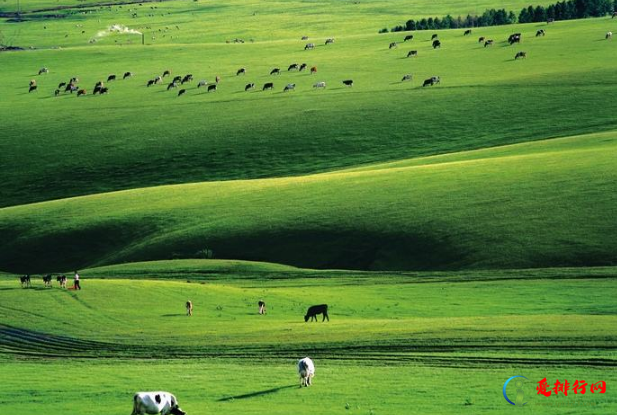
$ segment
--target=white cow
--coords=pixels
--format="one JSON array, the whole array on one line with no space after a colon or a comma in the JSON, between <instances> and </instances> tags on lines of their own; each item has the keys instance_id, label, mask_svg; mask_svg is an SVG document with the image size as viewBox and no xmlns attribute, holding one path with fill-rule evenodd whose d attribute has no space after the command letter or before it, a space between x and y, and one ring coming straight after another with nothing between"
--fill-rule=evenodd
<instances>
[{"instance_id":1,"label":"white cow","mask_svg":"<svg viewBox=\"0 0 617 415\"><path fill-rule=\"evenodd\" d=\"M301 386L307 386L311 385L315 372L314 362L308 357L306 357L298 361L298 370L300 377Z\"/></svg>"},{"instance_id":2,"label":"white cow","mask_svg":"<svg viewBox=\"0 0 617 415\"><path fill-rule=\"evenodd\" d=\"M168 392L158 391L160 392L139 392L134 395L134 407L131 415L157 414L164 415L183 415L187 414L179 407L176 397Z\"/></svg>"},{"instance_id":3,"label":"white cow","mask_svg":"<svg viewBox=\"0 0 617 415\"><path fill-rule=\"evenodd\" d=\"M326 82L321 81L323 82L318 82L313 85L314 88L326 88Z\"/></svg>"}]
</instances>

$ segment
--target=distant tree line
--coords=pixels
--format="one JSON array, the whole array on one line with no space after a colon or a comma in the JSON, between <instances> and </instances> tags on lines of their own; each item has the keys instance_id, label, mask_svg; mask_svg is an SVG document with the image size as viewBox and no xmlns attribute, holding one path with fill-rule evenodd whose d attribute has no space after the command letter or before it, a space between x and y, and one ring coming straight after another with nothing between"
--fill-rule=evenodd
<instances>
[{"instance_id":1,"label":"distant tree line","mask_svg":"<svg viewBox=\"0 0 617 415\"><path fill-rule=\"evenodd\" d=\"M604 16L617 10L617 0L565 0L545 7L541 6L523 8L518 16L513 12L502 9L488 9L481 15L471 15L454 17L447 15L441 18L437 17L424 18L417 20L410 19L403 25L398 25L390 30L386 28L379 30L380 33L405 31L424 30L450 29L480 27L512 24L517 22L522 23L543 22L549 19L558 20L565 20Z\"/></svg>"}]
</instances>

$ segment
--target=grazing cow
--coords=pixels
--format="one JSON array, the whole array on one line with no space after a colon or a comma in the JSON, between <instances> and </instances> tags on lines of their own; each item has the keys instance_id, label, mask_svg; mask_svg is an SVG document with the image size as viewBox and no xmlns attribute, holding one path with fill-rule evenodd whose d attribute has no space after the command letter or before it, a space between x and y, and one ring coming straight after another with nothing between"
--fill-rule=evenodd
<instances>
[{"instance_id":1,"label":"grazing cow","mask_svg":"<svg viewBox=\"0 0 617 415\"><path fill-rule=\"evenodd\" d=\"M405 42L409 40L413 40L414 36L415 35L406 35L404 39L404 43Z\"/></svg>"},{"instance_id":2,"label":"grazing cow","mask_svg":"<svg viewBox=\"0 0 617 415\"><path fill-rule=\"evenodd\" d=\"M108 87L104 87L100 88L99 94L107 94L108 92Z\"/></svg>"},{"instance_id":3,"label":"grazing cow","mask_svg":"<svg viewBox=\"0 0 617 415\"><path fill-rule=\"evenodd\" d=\"M100 92L101 88L101 86L97 84L94 88L93 91L93 95L96 95L97 92Z\"/></svg>"},{"instance_id":4,"label":"grazing cow","mask_svg":"<svg viewBox=\"0 0 617 415\"><path fill-rule=\"evenodd\" d=\"M244 75L246 74L246 70L245 68L241 68L239 69L238 69L236 74L237 76L241 74Z\"/></svg>"},{"instance_id":5,"label":"grazing cow","mask_svg":"<svg viewBox=\"0 0 617 415\"><path fill-rule=\"evenodd\" d=\"M391 42L389 45L389 49L395 48L397 47L397 43L395 42Z\"/></svg>"},{"instance_id":6,"label":"grazing cow","mask_svg":"<svg viewBox=\"0 0 617 415\"><path fill-rule=\"evenodd\" d=\"M307 36L301 36L303 37L300 39L304 41L309 39L309 37Z\"/></svg>"},{"instance_id":7,"label":"grazing cow","mask_svg":"<svg viewBox=\"0 0 617 415\"><path fill-rule=\"evenodd\" d=\"M305 46L304 50L310 50L315 48L315 44L313 43L307 43Z\"/></svg>"},{"instance_id":8,"label":"grazing cow","mask_svg":"<svg viewBox=\"0 0 617 415\"><path fill-rule=\"evenodd\" d=\"M511 34L508 39L508 43L511 45L513 45L515 43L520 43L521 41L521 33L514 33L516 34Z\"/></svg>"},{"instance_id":9,"label":"grazing cow","mask_svg":"<svg viewBox=\"0 0 617 415\"><path fill-rule=\"evenodd\" d=\"M29 85L30 87L35 86L37 85L36 80L31 80L29 83Z\"/></svg>"},{"instance_id":10,"label":"grazing cow","mask_svg":"<svg viewBox=\"0 0 617 415\"><path fill-rule=\"evenodd\" d=\"M518 52L515 56L515 60L519 59L520 58L524 58L522 59L526 58L526 52L522 51L520 52Z\"/></svg>"},{"instance_id":11,"label":"grazing cow","mask_svg":"<svg viewBox=\"0 0 617 415\"><path fill-rule=\"evenodd\" d=\"M95 87L99 87L100 88L104 86L103 82L102 81L98 81L95 85Z\"/></svg>"},{"instance_id":12,"label":"grazing cow","mask_svg":"<svg viewBox=\"0 0 617 415\"><path fill-rule=\"evenodd\" d=\"M171 75L171 70L165 70L163 73L162 77L169 76Z\"/></svg>"},{"instance_id":13,"label":"grazing cow","mask_svg":"<svg viewBox=\"0 0 617 415\"><path fill-rule=\"evenodd\" d=\"M326 82L322 81L320 82L318 82L313 85L314 88L326 88Z\"/></svg>"},{"instance_id":14,"label":"grazing cow","mask_svg":"<svg viewBox=\"0 0 617 415\"><path fill-rule=\"evenodd\" d=\"M308 357L306 357L298 361L298 371L300 378L300 382L301 386L307 387L312 384L312 379L315 374L315 369L313 361Z\"/></svg>"},{"instance_id":15,"label":"grazing cow","mask_svg":"<svg viewBox=\"0 0 617 415\"><path fill-rule=\"evenodd\" d=\"M107 82L109 82L113 80L116 80L116 75L114 74L110 74L107 79Z\"/></svg>"},{"instance_id":16,"label":"grazing cow","mask_svg":"<svg viewBox=\"0 0 617 415\"><path fill-rule=\"evenodd\" d=\"M280 75L280 70L279 68L275 68L271 70L270 75Z\"/></svg>"},{"instance_id":17,"label":"grazing cow","mask_svg":"<svg viewBox=\"0 0 617 415\"><path fill-rule=\"evenodd\" d=\"M353 87L353 80L346 80L342 81L344 85L345 85L349 87Z\"/></svg>"},{"instance_id":18,"label":"grazing cow","mask_svg":"<svg viewBox=\"0 0 617 415\"><path fill-rule=\"evenodd\" d=\"M67 92L71 91L72 93L72 87L73 89L74 85L73 83L70 83L66 85L64 92Z\"/></svg>"},{"instance_id":19,"label":"grazing cow","mask_svg":"<svg viewBox=\"0 0 617 415\"><path fill-rule=\"evenodd\" d=\"M177 96L180 96L186 93L186 89L180 89Z\"/></svg>"},{"instance_id":20,"label":"grazing cow","mask_svg":"<svg viewBox=\"0 0 617 415\"><path fill-rule=\"evenodd\" d=\"M483 36L481 37L479 37L478 42L479 43L481 43L485 41L485 37Z\"/></svg>"},{"instance_id":21,"label":"grazing cow","mask_svg":"<svg viewBox=\"0 0 617 415\"><path fill-rule=\"evenodd\" d=\"M85 89L81 89L77 91L77 97L84 95L86 95L86 91Z\"/></svg>"},{"instance_id":22,"label":"grazing cow","mask_svg":"<svg viewBox=\"0 0 617 415\"><path fill-rule=\"evenodd\" d=\"M171 90L169 89L177 88L177 84L172 82L168 84L167 91ZM199 85L198 86L199 88Z\"/></svg>"},{"instance_id":23,"label":"grazing cow","mask_svg":"<svg viewBox=\"0 0 617 415\"><path fill-rule=\"evenodd\" d=\"M547 20L547 24L554 23L555 19L553 18L548 18Z\"/></svg>"},{"instance_id":24,"label":"grazing cow","mask_svg":"<svg viewBox=\"0 0 617 415\"><path fill-rule=\"evenodd\" d=\"M245 86L245 92L250 90L254 89L255 85L254 83L250 83Z\"/></svg>"},{"instance_id":25,"label":"grazing cow","mask_svg":"<svg viewBox=\"0 0 617 415\"><path fill-rule=\"evenodd\" d=\"M265 314L266 310L266 304L263 300L259 300L258 303L258 313L261 315Z\"/></svg>"},{"instance_id":26,"label":"grazing cow","mask_svg":"<svg viewBox=\"0 0 617 415\"><path fill-rule=\"evenodd\" d=\"M467 29L466 31L465 29L464 36L471 35L472 31L471 29Z\"/></svg>"},{"instance_id":27,"label":"grazing cow","mask_svg":"<svg viewBox=\"0 0 617 415\"><path fill-rule=\"evenodd\" d=\"M60 89L56 89L54 92L54 93L55 96L59 96L60 92L61 92Z\"/></svg>"},{"instance_id":28,"label":"grazing cow","mask_svg":"<svg viewBox=\"0 0 617 415\"><path fill-rule=\"evenodd\" d=\"M306 63L302 63L299 68L300 73L301 72L307 68L307 64Z\"/></svg>"},{"instance_id":29,"label":"grazing cow","mask_svg":"<svg viewBox=\"0 0 617 415\"><path fill-rule=\"evenodd\" d=\"M438 38L438 34L433 34L431 38L431 40L434 40Z\"/></svg>"},{"instance_id":30,"label":"grazing cow","mask_svg":"<svg viewBox=\"0 0 617 415\"><path fill-rule=\"evenodd\" d=\"M179 76L175 76L172 82L177 83L181 82L182 78L182 77L178 75Z\"/></svg>"},{"instance_id":31,"label":"grazing cow","mask_svg":"<svg viewBox=\"0 0 617 415\"><path fill-rule=\"evenodd\" d=\"M545 32L544 29L541 29L536 32L536 37L543 36L545 36Z\"/></svg>"},{"instance_id":32,"label":"grazing cow","mask_svg":"<svg viewBox=\"0 0 617 415\"><path fill-rule=\"evenodd\" d=\"M267 82L269 83L265 83L262 89L262 91L264 91L270 89L270 90L273 89L273 83L271 82Z\"/></svg>"},{"instance_id":33,"label":"grazing cow","mask_svg":"<svg viewBox=\"0 0 617 415\"><path fill-rule=\"evenodd\" d=\"M290 91L291 90L295 90L295 84L293 83L289 83L291 84L287 84L284 88L284 92Z\"/></svg>"},{"instance_id":34,"label":"grazing cow","mask_svg":"<svg viewBox=\"0 0 617 415\"><path fill-rule=\"evenodd\" d=\"M147 414L154 415L185 415L186 413L179 406L176 398L174 395L167 392L139 392L135 394L133 399L134 403L132 415L143 415Z\"/></svg>"},{"instance_id":35,"label":"grazing cow","mask_svg":"<svg viewBox=\"0 0 617 415\"><path fill-rule=\"evenodd\" d=\"M438 76L434 76L430 78L425 80L423 84L423 87L430 86L440 83L440 79Z\"/></svg>"},{"instance_id":36,"label":"grazing cow","mask_svg":"<svg viewBox=\"0 0 617 415\"><path fill-rule=\"evenodd\" d=\"M413 57L417 56L417 50L412 50L408 52L407 57L410 58L408 57Z\"/></svg>"},{"instance_id":37,"label":"grazing cow","mask_svg":"<svg viewBox=\"0 0 617 415\"><path fill-rule=\"evenodd\" d=\"M66 86L67 85L66 82L62 82L58 85L58 89L59 89Z\"/></svg>"},{"instance_id":38,"label":"grazing cow","mask_svg":"<svg viewBox=\"0 0 617 415\"><path fill-rule=\"evenodd\" d=\"M186 303L186 306L187 316L192 316L193 314L193 305L191 301L189 299Z\"/></svg>"},{"instance_id":39,"label":"grazing cow","mask_svg":"<svg viewBox=\"0 0 617 415\"><path fill-rule=\"evenodd\" d=\"M611 39L612 39L613 33L610 31L606 33L605 38L606 40Z\"/></svg>"},{"instance_id":40,"label":"grazing cow","mask_svg":"<svg viewBox=\"0 0 617 415\"><path fill-rule=\"evenodd\" d=\"M297 63L293 63L295 64L291 64L288 68L288 71L294 70L298 70L299 67Z\"/></svg>"},{"instance_id":41,"label":"grazing cow","mask_svg":"<svg viewBox=\"0 0 617 415\"><path fill-rule=\"evenodd\" d=\"M322 305L317 305L309 307L305 316L304 317L304 321L307 322L311 319L311 322L314 318L316 322L317 320L317 315L319 314L323 314L323 316L322 323L327 318L329 322L328 309L328 305L326 304L320 304Z\"/></svg>"},{"instance_id":42,"label":"grazing cow","mask_svg":"<svg viewBox=\"0 0 617 415\"><path fill-rule=\"evenodd\" d=\"M155 76L154 83L157 84L158 84L162 82L162 78L161 76L157 76L156 78Z\"/></svg>"},{"instance_id":43,"label":"grazing cow","mask_svg":"<svg viewBox=\"0 0 617 415\"><path fill-rule=\"evenodd\" d=\"M79 82L79 79L76 77L72 77L74 78L71 78L69 83L75 83Z\"/></svg>"},{"instance_id":44,"label":"grazing cow","mask_svg":"<svg viewBox=\"0 0 617 415\"><path fill-rule=\"evenodd\" d=\"M155 80L149 80L147 84L147 88L148 87L155 84Z\"/></svg>"},{"instance_id":45,"label":"grazing cow","mask_svg":"<svg viewBox=\"0 0 617 415\"><path fill-rule=\"evenodd\" d=\"M44 67L39 70L38 75L40 75L44 73L49 73L49 72L48 68Z\"/></svg>"},{"instance_id":46,"label":"grazing cow","mask_svg":"<svg viewBox=\"0 0 617 415\"><path fill-rule=\"evenodd\" d=\"M191 82L193 80L193 76L191 74L187 74L182 78L181 83L182 84L189 82Z\"/></svg>"},{"instance_id":47,"label":"grazing cow","mask_svg":"<svg viewBox=\"0 0 617 415\"><path fill-rule=\"evenodd\" d=\"M492 46L494 43L495 42L491 39L485 41L484 45L485 49L487 46Z\"/></svg>"},{"instance_id":48,"label":"grazing cow","mask_svg":"<svg viewBox=\"0 0 617 415\"><path fill-rule=\"evenodd\" d=\"M132 72L125 72L123 76L123 80L125 79L133 76Z\"/></svg>"},{"instance_id":49,"label":"grazing cow","mask_svg":"<svg viewBox=\"0 0 617 415\"><path fill-rule=\"evenodd\" d=\"M412 76L411 74L407 74L403 76L401 82L412 80Z\"/></svg>"},{"instance_id":50,"label":"grazing cow","mask_svg":"<svg viewBox=\"0 0 617 415\"><path fill-rule=\"evenodd\" d=\"M49 274L42 277L44 284L45 287L51 287L52 276L53 275Z\"/></svg>"},{"instance_id":51,"label":"grazing cow","mask_svg":"<svg viewBox=\"0 0 617 415\"><path fill-rule=\"evenodd\" d=\"M325 45L326 45L334 43L334 38L328 38L327 40L326 38Z\"/></svg>"},{"instance_id":52,"label":"grazing cow","mask_svg":"<svg viewBox=\"0 0 617 415\"><path fill-rule=\"evenodd\" d=\"M57 276L57 282L60 284L61 288L66 288L67 281L67 277L65 275L64 275Z\"/></svg>"},{"instance_id":53,"label":"grazing cow","mask_svg":"<svg viewBox=\"0 0 617 415\"><path fill-rule=\"evenodd\" d=\"M217 90L217 84L211 84L213 85L208 85L207 90L207 92L216 92Z\"/></svg>"},{"instance_id":54,"label":"grazing cow","mask_svg":"<svg viewBox=\"0 0 617 415\"><path fill-rule=\"evenodd\" d=\"M31 280L30 275L25 275L20 277L20 283L22 288L31 286Z\"/></svg>"},{"instance_id":55,"label":"grazing cow","mask_svg":"<svg viewBox=\"0 0 617 415\"><path fill-rule=\"evenodd\" d=\"M209 83L205 80L200 80L197 86L199 88L203 86L207 86L208 84Z\"/></svg>"},{"instance_id":56,"label":"grazing cow","mask_svg":"<svg viewBox=\"0 0 617 415\"><path fill-rule=\"evenodd\" d=\"M312 74L317 73L317 68L318 67L314 66L310 68L310 73Z\"/></svg>"},{"instance_id":57,"label":"grazing cow","mask_svg":"<svg viewBox=\"0 0 617 415\"><path fill-rule=\"evenodd\" d=\"M37 89L37 85L32 85L29 87L29 91L28 91L29 93L33 91L36 91Z\"/></svg>"},{"instance_id":58,"label":"grazing cow","mask_svg":"<svg viewBox=\"0 0 617 415\"><path fill-rule=\"evenodd\" d=\"M434 40L432 44L433 49L440 48L441 44L442 43L438 40Z\"/></svg>"}]
</instances>

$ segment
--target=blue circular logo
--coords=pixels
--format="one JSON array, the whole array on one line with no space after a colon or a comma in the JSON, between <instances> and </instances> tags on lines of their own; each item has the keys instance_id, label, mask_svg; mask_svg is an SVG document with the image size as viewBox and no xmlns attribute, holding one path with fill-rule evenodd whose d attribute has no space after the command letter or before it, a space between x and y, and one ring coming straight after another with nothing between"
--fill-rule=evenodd
<instances>
[{"instance_id":1,"label":"blue circular logo","mask_svg":"<svg viewBox=\"0 0 617 415\"><path fill-rule=\"evenodd\" d=\"M512 380L516 378L522 378L527 379L526 377L518 375L510 377L504 384L503 389L503 395L506 401L512 405L517 405L522 406L526 404L527 402L522 403L524 396L524 392L522 388L523 384L522 380L515 381L516 391L516 400L515 398L516 403L512 402L508 397L506 390L508 383Z\"/></svg>"}]
</instances>

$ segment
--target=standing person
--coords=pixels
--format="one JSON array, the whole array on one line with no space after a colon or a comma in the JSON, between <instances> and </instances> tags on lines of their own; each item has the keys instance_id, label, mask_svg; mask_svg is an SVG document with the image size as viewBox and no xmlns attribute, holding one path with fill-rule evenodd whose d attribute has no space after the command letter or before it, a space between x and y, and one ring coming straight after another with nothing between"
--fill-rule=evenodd
<instances>
[{"instance_id":1,"label":"standing person","mask_svg":"<svg viewBox=\"0 0 617 415\"><path fill-rule=\"evenodd\" d=\"M80 281L80 277L77 271L75 271L74 276L74 289L79 290L81 290Z\"/></svg>"},{"instance_id":2,"label":"standing person","mask_svg":"<svg viewBox=\"0 0 617 415\"><path fill-rule=\"evenodd\" d=\"M186 303L186 307L187 313L188 316L192 316L193 312L193 305L191 301L189 299Z\"/></svg>"},{"instance_id":3,"label":"standing person","mask_svg":"<svg viewBox=\"0 0 617 415\"><path fill-rule=\"evenodd\" d=\"M258 304L259 308L259 314L261 315L265 314L266 310L266 304L263 300L259 300Z\"/></svg>"}]
</instances>

